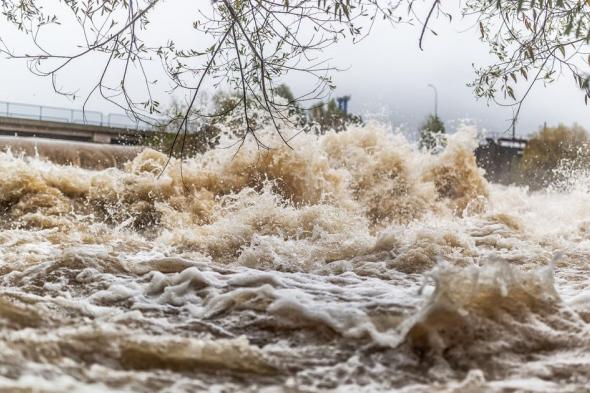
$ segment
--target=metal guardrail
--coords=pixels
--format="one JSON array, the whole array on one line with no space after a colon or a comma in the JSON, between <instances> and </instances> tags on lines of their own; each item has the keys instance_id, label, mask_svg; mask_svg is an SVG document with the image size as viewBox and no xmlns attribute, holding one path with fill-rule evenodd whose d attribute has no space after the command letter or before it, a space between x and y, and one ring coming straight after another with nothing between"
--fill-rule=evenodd
<instances>
[{"instance_id":1,"label":"metal guardrail","mask_svg":"<svg viewBox=\"0 0 590 393\"><path fill-rule=\"evenodd\" d=\"M107 114L106 117L103 113L96 111L85 111L58 107L46 106L0 101L0 116L45 121L50 121L77 124L138 130L149 130L153 128L149 123L134 120L123 114Z\"/></svg>"},{"instance_id":2,"label":"metal guardrail","mask_svg":"<svg viewBox=\"0 0 590 393\"><path fill-rule=\"evenodd\" d=\"M522 143L530 138L530 136L518 135L514 138L511 133L501 132L490 132L488 131L478 136L480 140L491 139L495 141L511 141L517 143Z\"/></svg>"}]
</instances>

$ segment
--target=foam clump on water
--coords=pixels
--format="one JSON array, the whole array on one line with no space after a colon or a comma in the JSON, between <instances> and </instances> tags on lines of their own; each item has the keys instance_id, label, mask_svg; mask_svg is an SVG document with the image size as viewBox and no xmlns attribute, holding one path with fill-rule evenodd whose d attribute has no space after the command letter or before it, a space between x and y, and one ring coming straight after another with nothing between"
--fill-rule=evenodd
<instances>
[{"instance_id":1,"label":"foam clump on water","mask_svg":"<svg viewBox=\"0 0 590 393\"><path fill-rule=\"evenodd\" d=\"M519 325L529 318L538 318L543 321L544 329L548 329L549 321L557 311L560 300L553 284L553 271L547 268L524 272L502 261L492 262L479 267L458 268L444 265L434 270L431 274L435 282L435 289L428 302L414 320L405 321L410 325L407 336L412 345L419 346L446 356L452 354L451 348L459 354L457 361L466 361L462 357L469 353L469 357L493 355L502 345L507 347L535 345L529 337L527 341L521 336L531 334L531 325L525 324L524 331L519 331ZM537 334L542 342L547 331L540 330ZM514 319L516 323L506 323L510 319ZM506 329L511 330L511 335L506 335ZM500 342L493 342L494 337ZM566 342L560 344L565 346Z\"/></svg>"},{"instance_id":2,"label":"foam clump on water","mask_svg":"<svg viewBox=\"0 0 590 393\"><path fill-rule=\"evenodd\" d=\"M474 159L475 130L465 128L448 137L447 146L438 154L419 151L401 136L372 125L320 136L300 134L285 145L271 129L258 134L271 149L261 149L249 138L238 152L220 149L182 160L146 148L120 168L89 170L0 152L0 327L0 390L76 391L275 391L486 391L522 388L528 384L559 391L559 386L580 387L588 383L590 307L587 294L590 247L588 193L581 189L530 194L526 189L488 184Z\"/></svg>"}]
</instances>

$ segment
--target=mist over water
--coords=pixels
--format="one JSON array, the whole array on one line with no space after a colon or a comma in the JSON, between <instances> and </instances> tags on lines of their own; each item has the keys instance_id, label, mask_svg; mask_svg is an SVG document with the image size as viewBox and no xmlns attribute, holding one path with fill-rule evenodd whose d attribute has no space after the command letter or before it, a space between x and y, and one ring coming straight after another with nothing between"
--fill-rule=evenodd
<instances>
[{"instance_id":1,"label":"mist over water","mask_svg":"<svg viewBox=\"0 0 590 393\"><path fill-rule=\"evenodd\" d=\"M161 176L168 156L146 149L120 169L91 170L0 152L0 391L17 392L196 392L372 392L397 390L415 392L587 391L590 380L590 193L586 187L559 187L533 194L522 188L488 184L474 162L475 130L463 129L450 136L446 149L436 156L417 151L403 138L373 125L324 136L298 135L288 148L269 132L265 137L277 147L266 152L249 140L234 158L228 149L217 149L184 161L172 160Z\"/></svg>"}]
</instances>

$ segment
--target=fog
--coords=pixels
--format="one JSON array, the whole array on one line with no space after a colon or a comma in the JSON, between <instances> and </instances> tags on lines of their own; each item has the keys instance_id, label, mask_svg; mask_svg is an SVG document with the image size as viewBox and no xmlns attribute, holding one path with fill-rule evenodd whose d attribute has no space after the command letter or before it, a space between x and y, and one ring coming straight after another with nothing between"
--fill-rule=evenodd
<instances>
[{"instance_id":1,"label":"fog","mask_svg":"<svg viewBox=\"0 0 590 393\"><path fill-rule=\"evenodd\" d=\"M339 42L324 53L331 64L344 70L332 75L337 87L333 95L351 95L350 109L368 118L376 118L394 127L400 127L412 133L433 109L434 94L428 83L436 86L439 96L439 114L451 129L458 123L467 120L491 132L505 132L509 128L512 110L475 98L471 88L466 84L474 78L473 65L481 66L493 61L486 46L479 41L476 29L470 28L471 21L456 19L451 23L439 18L433 26L437 35L427 34L422 52L418 47L419 28L409 26L391 26L385 23L377 23L369 37L357 44L347 41ZM103 63L97 58L90 58L69 66L59 77L58 86L78 94L76 101L54 93L50 79L31 75L23 60L9 60L3 57L0 61L0 101L5 101L80 108L86 95L101 73ZM535 131L545 122L550 125L560 123L570 124L576 122L590 130L590 114L583 101L583 94L566 75L551 86L537 85L524 103L516 132L525 135ZM154 11L153 21L147 32L148 39L165 43L169 38L188 46L194 42L196 47L205 48L208 39L192 28L192 21L198 18L198 7L179 0L170 0L160 4ZM79 30L66 24L46 31L42 37L44 44L61 51L73 50L81 38ZM150 78L163 81L153 91L165 107L174 99L181 100L185 98L178 92L171 92L158 60L149 65ZM21 51L32 50L29 39L3 23L0 27L0 35L8 45ZM290 75L285 78L296 94L303 94L313 81L298 75ZM121 112L118 108L95 96L86 108L106 112ZM141 97L141 80L131 82ZM214 90L209 83L206 88L210 94Z\"/></svg>"}]
</instances>

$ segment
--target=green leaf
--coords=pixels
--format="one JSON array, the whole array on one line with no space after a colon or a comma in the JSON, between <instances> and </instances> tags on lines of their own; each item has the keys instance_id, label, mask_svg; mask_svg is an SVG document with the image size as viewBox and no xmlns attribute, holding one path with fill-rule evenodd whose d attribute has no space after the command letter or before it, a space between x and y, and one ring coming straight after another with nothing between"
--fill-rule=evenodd
<instances>
[{"instance_id":1,"label":"green leaf","mask_svg":"<svg viewBox=\"0 0 590 393\"><path fill-rule=\"evenodd\" d=\"M514 100L516 100L512 87L508 86L507 87L507 94Z\"/></svg>"}]
</instances>

